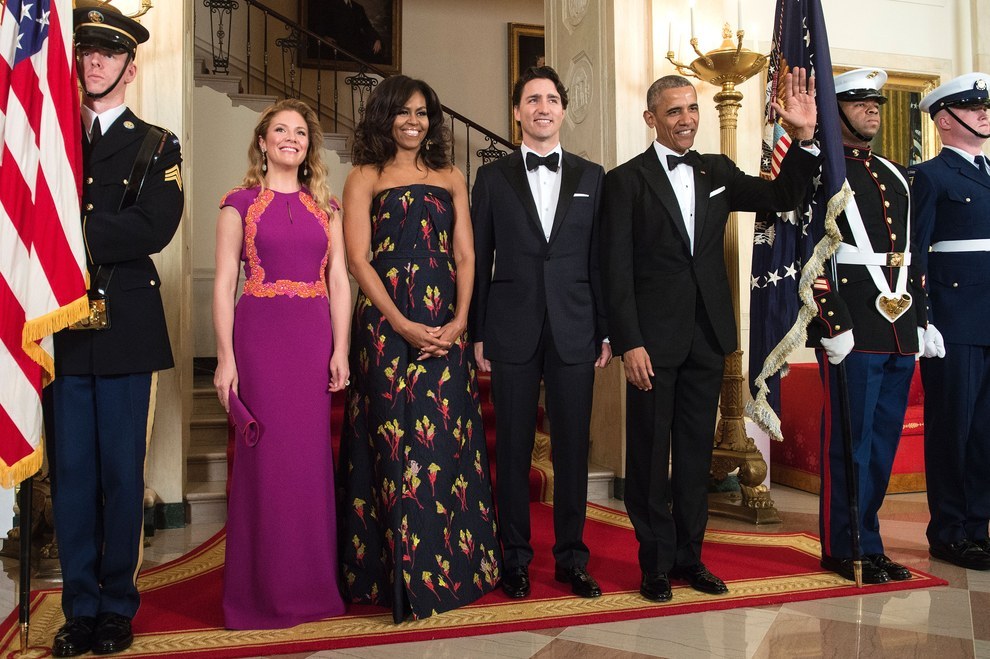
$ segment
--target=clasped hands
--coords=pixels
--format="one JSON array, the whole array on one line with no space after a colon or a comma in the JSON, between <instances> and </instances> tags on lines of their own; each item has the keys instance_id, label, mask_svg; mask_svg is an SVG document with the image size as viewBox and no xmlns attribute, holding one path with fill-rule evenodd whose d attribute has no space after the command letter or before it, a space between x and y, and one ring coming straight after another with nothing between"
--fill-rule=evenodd
<instances>
[{"instance_id":1,"label":"clasped hands","mask_svg":"<svg viewBox=\"0 0 990 659\"><path fill-rule=\"evenodd\" d=\"M453 344L464 334L466 327L466 322L455 318L442 326L431 327L421 323L409 321L398 331L413 348L418 349L417 362L433 357L445 357Z\"/></svg>"}]
</instances>

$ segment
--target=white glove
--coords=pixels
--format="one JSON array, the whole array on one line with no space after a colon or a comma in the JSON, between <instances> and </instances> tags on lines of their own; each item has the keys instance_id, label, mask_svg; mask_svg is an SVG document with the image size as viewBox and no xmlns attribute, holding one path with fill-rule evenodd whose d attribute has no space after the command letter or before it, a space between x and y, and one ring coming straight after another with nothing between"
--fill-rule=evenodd
<instances>
[{"instance_id":1,"label":"white glove","mask_svg":"<svg viewBox=\"0 0 990 659\"><path fill-rule=\"evenodd\" d=\"M942 358L945 356L945 347L943 337L934 325L930 323L926 328L918 327L919 343L919 348L918 357L931 358L935 357Z\"/></svg>"},{"instance_id":2,"label":"white glove","mask_svg":"<svg viewBox=\"0 0 990 659\"><path fill-rule=\"evenodd\" d=\"M829 362L834 365L841 363L846 356L853 350L854 344L853 330L848 330L831 338L823 337L821 343L827 355Z\"/></svg>"}]
</instances>

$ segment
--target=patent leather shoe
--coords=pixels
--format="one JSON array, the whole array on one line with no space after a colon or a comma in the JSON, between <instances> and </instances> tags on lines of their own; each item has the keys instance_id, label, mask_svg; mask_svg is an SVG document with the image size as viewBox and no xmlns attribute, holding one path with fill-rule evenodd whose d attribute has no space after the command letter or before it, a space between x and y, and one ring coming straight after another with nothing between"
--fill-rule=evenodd
<instances>
[{"instance_id":1,"label":"patent leather shoe","mask_svg":"<svg viewBox=\"0 0 990 659\"><path fill-rule=\"evenodd\" d=\"M893 561L885 555L881 553L879 554L870 554L866 556L876 567L886 572L892 581L899 581L910 580L912 575L909 569L902 565Z\"/></svg>"},{"instance_id":2,"label":"patent leather shoe","mask_svg":"<svg viewBox=\"0 0 990 659\"><path fill-rule=\"evenodd\" d=\"M89 652L92 646L93 634L96 624L96 618L87 616L76 616L68 619L60 628L53 639L52 654L56 657L73 657Z\"/></svg>"},{"instance_id":3,"label":"patent leather shoe","mask_svg":"<svg viewBox=\"0 0 990 659\"><path fill-rule=\"evenodd\" d=\"M990 553L984 550L981 545L967 539L959 542L943 545L931 545L929 551L932 556L964 568L978 570L990 570Z\"/></svg>"},{"instance_id":4,"label":"patent leather shoe","mask_svg":"<svg viewBox=\"0 0 990 659\"><path fill-rule=\"evenodd\" d=\"M601 597L602 592L599 585L595 579L587 572L586 568L580 566L568 567L564 567L557 565L555 568L555 580L562 583L569 583L574 594L580 597L589 598Z\"/></svg>"},{"instance_id":5,"label":"patent leather shoe","mask_svg":"<svg viewBox=\"0 0 990 659\"><path fill-rule=\"evenodd\" d=\"M703 563L699 563L692 566L679 566L671 570L670 575L673 578L686 580L692 588L700 592L717 595L727 593L728 589L724 582L708 570Z\"/></svg>"},{"instance_id":6,"label":"patent leather shoe","mask_svg":"<svg viewBox=\"0 0 990 659\"><path fill-rule=\"evenodd\" d=\"M92 653L103 655L117 653L127 649L133 643L133 636L130 618L111 612L98 615L96 629L93 635Z\"/></svg>"},{"instance_id":7,"label":"patent leather shoe","mask_svg":"<svg viewBox=\"0 0 990 659\"><path fill-rule=\"evenodd\" d=\"M530 593L530 583L527 566L522 567L508 568L505 572L501 581L501 585L503 590L508 597L515 599L519 599L527 597Z\"/></svg>"},{"instance_id":8,"label":"patent leather shoe","mask_svg":"<svg viewBox=\"0 0 990 659\"><path fill-rule=\"evenodd\" d=\"M672 592L669 580L666 574L660 573L643 573L640 589L640 594L645 598L651 601L662 602L670 601L672 597Z\"/></svg>"},{"instance_id":9,"label":"patent leather shoe","mask_svg":"<svg viewBox=\"0 0 990 659\"><path fill-rule=\"evenodd\" d=\"M973 542L982 549L986 553L990 554L990 539L985 538L980 540L974 540Z\"/></svg>"},{"instance_id":10,"label":"patent leather shoe","mask_svg":"<svg viewBox=\"0 0 990 659\"><path fill-rule=\"evenodd\" d=\"M855 581L854 562L852 558L839 559L825 554L821 560L820 564L823 569L836 573L848 580ZM862 582L868 584L880 584L889 582L891 578L887 572L875 564L867 557L862 562Z\"/></svg>"}]
</instances>

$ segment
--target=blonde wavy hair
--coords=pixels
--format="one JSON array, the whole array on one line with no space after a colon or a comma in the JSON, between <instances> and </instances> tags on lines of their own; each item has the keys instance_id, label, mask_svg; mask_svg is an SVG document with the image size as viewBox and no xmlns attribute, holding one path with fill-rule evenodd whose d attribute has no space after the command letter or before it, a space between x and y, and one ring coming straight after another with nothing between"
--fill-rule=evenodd
<instances>
[{"instance_id":1,"label":"blonde wavy hair","mask_svg":"<svg viewBox=\"0 0 990 659\"><path fill-rule=\"evenodd\" d=\"M306 157L297 174L299 182L306 187L319 207L330 216L332 214L331 199L339 206L340 202L333 195L327 182L328 170L322 159L323 132L316 113L304 102L297 99L289 98L277 102L264 110L254 130L248 153L249 166L241 185L247 188L259 186L264 190L267 186L266 176L262 169L263 158L258 138L264 138L275 115L283 111L294 111L304 118L307 125L309 141Z\"/></svg>"}]
</instances>

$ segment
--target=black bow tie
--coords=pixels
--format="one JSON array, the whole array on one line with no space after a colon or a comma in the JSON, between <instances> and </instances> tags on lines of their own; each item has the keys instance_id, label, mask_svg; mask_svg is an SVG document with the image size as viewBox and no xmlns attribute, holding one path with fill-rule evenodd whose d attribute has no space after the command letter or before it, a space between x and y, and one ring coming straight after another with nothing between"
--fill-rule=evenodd
<instances>
[{"instance_id":1,"label":"black bow tie","mask_svg":"<svg viewBox=\"0 0 990 659\"><path fill-rule=\"evenodd\" d=\"M550 154L544 157L538 156L536 153L530 152L526 154L526 165L528 170L537 170L541 165L552 171L556 172L559 166L560 154L556 152Z\"/></svg>"},{"instance_id":2,"label":"black bow tie","mask_svg":"<svg viewBox=\"0 0 990 659\"><path fill-rule=\"evenodd\" d=\"M678 165L685 164L689 166L695 166L698 162L697 152L689 151L681 156L667 154L667 161L668 169L671 170L675 169Z\"/></svg>"}]
</instances>

